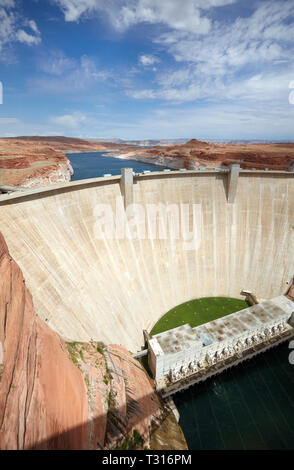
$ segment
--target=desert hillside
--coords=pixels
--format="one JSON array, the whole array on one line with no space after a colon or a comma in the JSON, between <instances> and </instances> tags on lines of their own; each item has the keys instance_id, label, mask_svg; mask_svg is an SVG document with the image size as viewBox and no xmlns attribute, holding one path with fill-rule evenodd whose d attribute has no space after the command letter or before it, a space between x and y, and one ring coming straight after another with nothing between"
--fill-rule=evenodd
<instances>
[{"instance_id":1,"label":"desert hillside","mask_svg":"<svg viewBox=\"0 0 294 470\"><path fill-rule=\"evenodd\" d=\"M294 164L294 143L243 144L216 144L192 139L185 144L158 145L150 148L137 146L139 141L134 142L135 145L118 142L106 142L56 136L41 137L37 136L26 136L14 138L0 138L0 186L6 185L30 187L34 187L57 183L70 182L73 171L65 153L104 151L109 152L109 155L121 158L141 161L176 169L181 168L193 169L222 167L226 168L233 164L240 164L241 168L248 169L290 170Z\"/></svg>"},{"instance_id":2,"label":"desert hillside","mask_svg":"<svg viewBox=\"0 0 294 470\"><path fill-rule=\"evenodd\" d=\"M146 149L140 149L137 153L140 157L155 163L177 168L196 169L200 167L214 168L217 167L228 167L232 164L240 164L241 168L246 169L258 169L263 170L267 168L270 170L289 170L294 163L294 143L243 144L215 144L197 140L198 139L192 139L185 144L166 146L158 146Z\"/></svg>"}]
</instances>

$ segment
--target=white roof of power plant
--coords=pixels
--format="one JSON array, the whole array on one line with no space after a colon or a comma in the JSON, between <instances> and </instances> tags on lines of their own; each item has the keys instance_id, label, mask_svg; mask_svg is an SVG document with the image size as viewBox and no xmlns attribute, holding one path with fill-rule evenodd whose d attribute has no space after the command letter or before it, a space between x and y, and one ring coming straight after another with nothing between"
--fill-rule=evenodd
<instances>
[{"instance_id":1,"label":"white roof of power plant","mask_svg":"<svg viewBox=\"0 0 294 470\"><path fill-rule=\"evenodd\" d=\"M157 354L161 350L163 354L172 354L192 348L201 348L215 342L220 342L226 340L233 339L241 334L263 328L268 324L278 321L284 321L289 319L294 309L294 302L284 296L280 296L275 298L247 308L193 328L189 324L185 324L176 328L154 335L150 341L150 345Z\"/></svg>"},{"instance_id":2,"label":"white roof of power plant","mask_svg":"<svg viewBox=\"0 0 294 470\"><path fill-rule=\"evenodd\" d=\"M189 349L196 346L202 347L202 343L197 337L193 329L189 324L185 324L178 327L164 332L154 336L156 339L158 343L165 354L170 354Z\"/></svg>"}]
</instances>

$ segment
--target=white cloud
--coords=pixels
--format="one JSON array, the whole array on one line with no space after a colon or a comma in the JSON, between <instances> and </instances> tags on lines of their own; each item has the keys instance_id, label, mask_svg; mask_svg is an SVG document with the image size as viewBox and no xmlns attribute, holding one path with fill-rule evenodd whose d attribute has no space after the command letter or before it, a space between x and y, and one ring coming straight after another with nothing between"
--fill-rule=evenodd
<instances>
[{"instance_id":1,"label":"white cloud","mask_svg":"<svg viewBox=\"0 0 294 470\"><path fill-rule=\"evenodd\" d=\"M158 98L158 93L154 90L148 89L144 89L146 90L142 90L128 91L127 94L132 97L136 99L153 99Z\"/></svg>"},{"instance_id":2,"label":"white cloud","mask_svg":"<svg viewBox=\"0 0 294 470\"><path fill-rule=\"evenodd\" d=\"M39 61L39 67L42 71L46 73L46 74L59 76L64 74L69 71L79 67L79 64L77 60L66 56L61 50L56 50L51 52L46 51L46 56Z\"/></svg>"},{"instance_id":3,"label":"white cloud","mask_svg":"<svg viewBox=\"0 0 294 470\"><path fill-rule=\"evenodd\" d=\"M15 5L15 0L0 0L0 7L13 8Z\"/></svg>"},{"instance_id":4,"label":"white cloud","mask_svg":"<svg viewBox=\"0 0 294 470\"><path fill-rule=\"evenodd\" d=\"M55 0L55 4L56 2L63 12L65 17L65 21L78 21L82 15L86 13L90 13L94 12L98 10L102 7L104 2L99 0Z\"/></svg>"},{"instance_id":5,"label":"white cloud","mask_svg":"<svg viewBox=\"0 0 294 470\"><path fill-rule=\"evenodd\" d=\"M39 35L40 33L40 32L35 21L33 20L28 20L28 25L35 33Z\"/></svg>"},{"instance_id":6,"label":"white cloud","mask_svg":"<svg viewBox=\"0 0 294 470\"><path fill-rule=\"evenodd\" d=\"M21 16L18 11L16 2L13 0L0 0L0 52L3 55L4 48L12 43L20 42L30 46L41 42L41 35L35 21Z\"/></svg>"},{"instance_id":7,"label":"white cloud","mask_svg":"<svg viewBox=\"0 0 294 470\"><path fill-rule=\"evenodd\" d=\"M73 129L79 128L81 124L85 123L86 119L87 119L85 114L79 112L75 112L71 114L66 114L58 116L55 116L51 118L51 122L58 125L59 126L69 128L75 128Z\"/></svg>"},{"instance_id":8,"label":"white cloud","mask_svg":"<svg viewBox=\"0 0 294 470\"><path fill-rule=\"evenodd\" d=\"M185 138L193 137L201 139L266 139L271 140L288 139L293 133L294 106L291 114L283 108L274 108L270 105L262 109L257 106L242 104L214 104L216 103L203 106L194 105L184 109L172 106L156 110L145 118L141 120L137 119L129 136L124 138L132 138L131 135L140 136L141 139L148 138ZM126 131L121 125L121 129L116 129L116 135L122 135L126 136Z\"/></svg>"},{"instance_id":9,"label":"white cloud","mask_svg":"<svg viewBox=\"0 0 294 470\"><path fill-rule=\"evenodd\" d=\"M293 43L294 37L293 28L287 20L294 15L294 2L286 1L274 2L270 1L261 4L251 16L242 18L240 17L230 24L220 22L216 22L204 41L191 34L181 38L171 37L167 34L157 39L157 42L169 43L169 51L177 61L187 61L196 64L209 74L227 73L228 67L236 68L249 63L270 62L276 60L289 59L289 53L293 58ZM292 45L290 51L288 42Z\"/></svg>"},{"instance_id":10,"label":"white cloud","mask_svg":"<svg viewBox=\"0 0 294 470\"><path fill-rule=\"evenodd\" d=\"M184 1L174 0L74 0L54 0L64 13L65 21L78 21L83 15L92 15L101 11L106 12L115 28L119 30L124 30L136 24L144 23L157 24L161 23L172 29L192 32L199 34L207 33L210 28L210 19L202 15L202 11L208 10L212 8L235 3L236 0L186 0Z\"/></svg>"},{"instance_id":11,"label":"white cloud","mask_svg":"<svg viewBox=\"0 0 294 470\"><path fill-rule=\"evenodd\" d=\"M15 20L14 15L10 13L0 6L0 51L5 43L6 43L13 39L13 35L15 31Z\"/></svg>"},{"instance_id":12,"label":"white cloud","mask_svg":"<svg viewBox=\"0 0 294 470\"><path fill-rule=\"evenodd\" d=\"M215 8L232 4L238 0L106 0L54 0L64 12L66 21L77 21L84 16L94 15L102 12L108 15L114 27L121 31L139 23L159 24L163 26L164 33L154 38L154 42L171 54L175 60L175 65L166 69L164 61L160 61L155 54L142 54L139 58L139 64L158 72L152 85L142 89L136 89L133 83L126 85L126 93L136 99L159 99L176 102L187 102L202 99L233 99L239 96L251 99L265 99L266 93L269 98L277 95L275 82L281 75L289 77L292 72L291 61L294 57L294 32L292 22L288 20L294 17L294 3L290 0L267 0L247 5L248 11L242 16L232 19L213 21L209 11ZM160 67L151 67L160 62Z\"/></svg>"},{"instance_id":13,"label":"white cloud","mask_svg":"<svg viewBox=\"0 0 294 470\"><path fill-rule=\"evenodd\" d=\"M19 42L29 45L37 44L41 42L41 39L39 35L33 35L28 33L22 29L19 29L16 33L16 37Z\"/></svg>"},{"instance_id":14,"label":"white cloud","mask_svg":"<svg viewBox=\"0 0 294 470\"><path fill-rule=\"evenodd\" d=\"M166 83L162 75L160 81L161 85L156 89L128 90L127 94L136 99L154 99L168 101L175 103L180 103L197 101L201 100L218 102L231 101L237 101L257 103L284 103L287 107L288 103L288 91L289 83L294 74L294 66L292 69L281 72L261 73L253 75L249 77L237 77L233 76L228 79L224 80L211 76L204 79L186 70L181 74L180 71L174 73L166 76Z\"/></svg>"},{"instance_id":15,"label":"white cloud","mask_svg":"<svg viewBox=\"0 0 294 470\"><path fill-rule=\"evenodd\" d=\"M174 67L159 71L154 87L137 90L133 88L128 90L127 94L137 99L159 99L175 102L184 102L213 99L217 101L238 99L263 101L278 100L285 100L287 84L294 76L293 60L294 56L294 34L293 25L289 19L294 16L294 3L290 1L283 1L278 2L268 1L259 4L250 16L240 17L230 22L214 22L209 34L204 39L190 32L173 31L160 36L154 40L167 49L177 62Z\"/></svg>"},{"instance_id":16,"label":"white cloud","mask_svg":"<svg viewBox=\"0 0 294 470\"><path fill-rule=\"evenodd\" d=\"M196 1L192 0L187 0L184 2L180 2L177 0L162 0L159 2L155 0L140 0L137 2L129 2L120 10L118 15L114 22L117 28L124 29L136 24L145 22L152 24L162 23L171 28L176 30L193 31L198 30L199 33L207 33L210 28L210 21L207 17L202 17Z\"/></svg>"},{"instance_id":17,"label":"white cloud","mask_svg":"<svg viewBox=\"0 0 294 470\"><path fill-rule=\"evenodd\" d=\"M103 82L110 76L108 72L102 69L99 69L93 59L83 55L80 59L75 59L67 57L60 51L54 51L48 58L42 59L39 65L40 69L47 75L30 80L29 85L30 88L35 91L48 92L67 94L72 94L86 91L91 89L95 84Z\"/></svg>"},{"instance_id":18,"label":"white cloud","mask_svg":"<svg viewBox=\"0 0 294 470\"><path fill-rule=\"evenodd\" d=\"M143 65L144 66L150 66L154 64L159 62L159 59L153 55L141 55L139 58L139 63Z\"/></svg>"}]
</instances>

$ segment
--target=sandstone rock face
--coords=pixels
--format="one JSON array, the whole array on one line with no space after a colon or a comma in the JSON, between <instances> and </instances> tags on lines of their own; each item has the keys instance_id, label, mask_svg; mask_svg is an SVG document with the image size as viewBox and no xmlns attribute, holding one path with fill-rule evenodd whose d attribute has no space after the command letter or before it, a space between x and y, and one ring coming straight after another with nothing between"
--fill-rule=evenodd
<instances>
[{"instance_id":1,"label":"sandstone rock face","mask_svg":"<svg viewBox=\"0 0 294 470\"><path fill-rule=\"evenodd\" d=\"M184 435L179 428L179 426L173 414L169 414L166 418L161 424L161 425L156 431L152 433L150 447L153 450L183 450L188 449L186 441Z\"/></svg>"},{"instance_id":2,"label":"sandstone rock face","mask_svg":"<svg viewBox=\"0 0 294 470\"><path fill-rule=\"evenodd\" d=\"M47 186L51 184L56 184L60 183L69 182L73 174L73 170L69 161L65 161L67 162L56 164L46 171L40 171L36 174L31 176L31 175L27 176L25 180L21 184L22 187L32 188L36 187Z\"/></svg>"},{"instance_id":3,"label":"sandstone rock face","mask_svg":"<svg viewBox=\"0 0 294 470\"><path fill-rule=\"evenodd\" d=\"M10 256L3 238L0 233L0 340L3 346L3 359L4 367L1 375L0 392L0 449L23 449L30 448L53 449L80 449L85 448L87 425L87 400L86 389L82 374L75 366L65 352L65 346L57 334L52 331L35 314L31 295L27 289L20 269Z\"/></svg>"},{"instance_id":4,"label":"sandstone rock face","mask_svg":"<svg viewBox=\"0 0 294 470\"><path fill-rule=\"evenodd\" d=\"M226 168L233 164L240 164L241 168L263 170L267 168L270 170L281 170L288 171L293 167L294 153L294 144L288 143L250 144L214 144L200 141L192 138L189 142L180 145L158 146L150 148L137 149L134 158L131 154L134 152L130 152L128 158L174 168L199 169L199 167L213 168L218 167Z\"/></svg>"},{"instance_id":5,"label":"sandstone rock face","mask_svg":"<svg viewBox=\"0 0 294 470\"><path fill-rule=\"evenodd\" d=\"M47 185L53 183L62 183L70 181L73 171L70 163L65 154L49 146L35 142L31 143L25 143L16 139L0 139L0 185L5 185L31 187L35 187Z\"/></svg>"},{"instance_id":6,"label":"sandstone rock face","mask_svg":"<svg viewBox=\"0 0 294 470\"><path fill-rule=\"evenodd\" d=\"M26 287L21 270L10 256L2 234L0 232L0 449L111 449L123 444L137 449L150 446L150 429L157 429L170 412L156 394L145 371L126 349L120 346L108 346L98 343L66 343L36 315L31 295Z\"/></svg>"},{"instance_id":7,"label":"sandstone rock face","mask_svg":"<svg viewBox=\"0 0 294 470\"><path fill-rule=\"evenodd\" d=\"M121 443L120 434L126 435L131 434L136 430L140 436L144 445L149 447L151 416L153 423L159 425L162 417L160 401L158 397L154 393L145 372L135 359L121 346L114 345L107 348L106 355L108 370L111 370L112 402L110 405L110 412L111 420L106 438L108 443L108 447L111 448Z\"/></svg>"},{"instance_id":8,"label":"sandstone rock face","mask_svg":"<svg viewBox=\"0 0 294 470\"><path fill-rule=\"evenodd\" d=\"M135 360L124 347L116 345L107 346L102 343L80 343L76 342L67 344L71 357L83 374L87 388L89 408L89 416L90 436L88 448L95 449L136 448L136 449L149 448L151 440L151 431L156 432L166 417L171 414L171 410L165 405L154 391L149 378L139 362ZM180 427L176 430L180 435ZM170 442L166 442L167 448Z\"/></svg>"}]
</instances>

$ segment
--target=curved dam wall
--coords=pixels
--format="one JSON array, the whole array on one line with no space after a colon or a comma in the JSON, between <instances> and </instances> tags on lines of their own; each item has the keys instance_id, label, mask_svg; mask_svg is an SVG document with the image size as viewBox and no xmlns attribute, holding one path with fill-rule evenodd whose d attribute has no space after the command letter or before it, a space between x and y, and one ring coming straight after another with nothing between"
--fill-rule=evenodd
<instances>
[{"instance_id":1,"label":"curved dam wall","mask_svg":"<svg viewBox=\"0 0 294 470\"><path fill-rule=\"evenodd\" d=\"M133 198L137 204L165 203L201 204L201 241L198 250L184 250L182 239L151 240L147 239L98 239L95 230L95 208L98 203L110 204L115 212L116 201L121 199L120 176L73 182L59 186L0 196L0 230L5 238L12 256L20 266L33 297L37 313L55 330L66 339L78 341L96 340L123 345L135 353L143 344L142 329L150 330L159 318L171 308L188 300L201 297L220 296L239 297L242 288L254 291L262 298L268 299L284 293L294 273L294 174L284 172L240 172L234 203L228 203L227 191L228 175L224 172L188 172L153 173L134 177Z\"/></svg>"}]
</instances>

